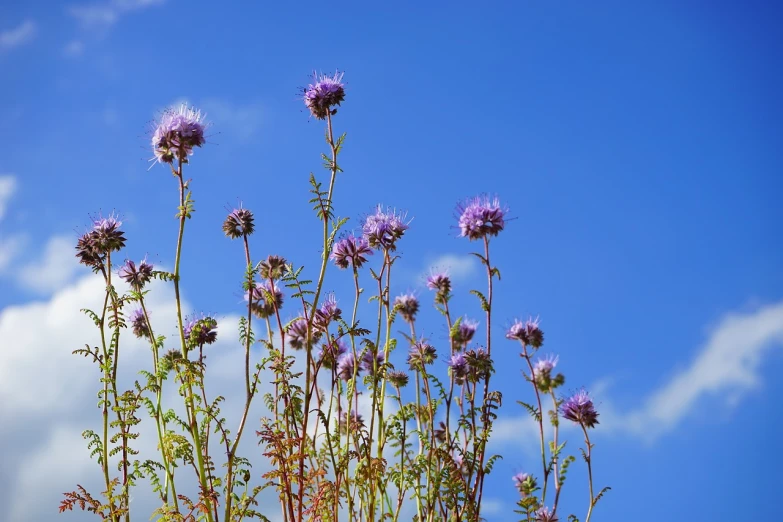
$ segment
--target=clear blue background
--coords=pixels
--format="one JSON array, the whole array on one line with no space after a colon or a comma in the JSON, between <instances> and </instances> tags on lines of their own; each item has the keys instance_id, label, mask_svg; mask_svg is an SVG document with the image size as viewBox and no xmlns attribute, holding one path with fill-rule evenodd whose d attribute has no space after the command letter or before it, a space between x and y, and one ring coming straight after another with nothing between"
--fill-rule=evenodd
<instances>
[{"instance_id":1,"label":"clear blue background","mask_svg":"<svg viewBox=\"0 0 783 522\"><path fill-rule=\"evenodd\" d=\"M783 52L782 11L776 2L678 1L634 2L420 2L371 7L366 3L206 3L174 1L127 13L109 29L82 29L58 2L5 3L0 18L4 29L33 17L41 31L28 46L0 55L0 170L19 174L19 190L0 229L0 236L23 230L34 240L26 256L36 258L48 236L79 233L91 211L116 209L125 216L130 255L172 264L177 185L163 166L148 171L150 121L160 109L178 100L254 108L246 119L213 113L209 144L195 155L189 171L197 204L185 248L188 298L204 310L230 314L241 310L242 251L219 230L227 209L241 201L259 215L254 257L276 252L315 271L319 229L306 203L309 171L325 177L318 156L325 149L322 123L310 119L297 95L311 70L346 70L347 98L335 119L337 132L348 131L336 199L337 213L358 218L378 201L404 209L415 218L403 242L398 291L420 288L418 277L439 254L463 254L474 247L456 236L454 206L462 198L482 192L497 194L512 208L506 231L493 242L493 256L503 275L496 308L500 325L529 313L542 315L548 350L558 352L570 386L613 380L609 395L616 408L628 412L696 356L711 327L726 314L783 297L782 248ZM781 406L783 359L777 350L762 366L763 385L731 407L720 394L699 401L696 411L651 445L633 437L596 432L596 482L614 487L597 508L593 521L775 520L779 512ZM510 449L493 474L493 495L510 506L516 497L509 476L536 463L527 454ZM498 382L508 395L504 415L522 414L512 404L523 389L512 347L497 356L501 368ZM1 281L0 306L24 303L35 297L8 279ZM567 505L583 518L584 484L574 479L566 488ZM62 47L74 37L85 43L80 56L64 57ZM327 287L341 289L347 274L330 271ZM457 287L463 293L484 283L479 272ZM443 327L432 322L426 333L443 342ZM478 310L471 297L456 301L475 317ZM489 520L514 520L512 515L495 514Z\"/></svg>"}]
</instances>

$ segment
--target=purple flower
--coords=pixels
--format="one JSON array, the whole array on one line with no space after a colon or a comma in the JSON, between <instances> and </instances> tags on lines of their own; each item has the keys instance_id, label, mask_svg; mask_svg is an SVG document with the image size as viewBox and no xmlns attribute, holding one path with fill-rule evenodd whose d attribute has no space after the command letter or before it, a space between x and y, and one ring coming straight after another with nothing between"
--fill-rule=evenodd
<instances>
[{"instance_id":1,"label":"purple flower","mask_svg":"<svg viewBox=\"0 0 783 522\"><path fill-rule=\"evenodd\" d=\"M92 229L81 236L77 243L76 249L77 251L76 257L79 258L79 262L88 266L97 272L103 267L105 256L111 252L121 250L125 245L125 241L124 232L119 229L122 223L114 214L105 218L101 217L93 220L93 225Z\"/></svg>"},{"instance_id":2,"label":"purple flower","mask_svg":"<svg viewBox=\"0 0 783 522\"><path fill-rule=\"evenodd\" d=\"M329 76L321 74L313 73L313 81L304 91L303 96L305 104L315 118L320 119L326 119L327 115L336 113L336 109L332 111L332 107L338 106L344 101L345 95L344 84L342 83L343 73L336 71L333 76Z\"/></svg>"},{"instance_id":3,"label":"purple flower","mask_svg":"<svg viewBox=\"0 0 783 522\"><path fill-rule=\"evenodd\" d=\"M495 198L491 200L488 196L478 196L467 200L459 205L457 209L459 214L459 225L461 232L460 236L467 237L471 240L481 239L487 236L495 236L505 228L504 216L508 210L506 207L501 207L499 200Z\"/></svg>"},{"instance_id":4,"label":"purple flower","mask_svg":"<svg viewBox=\"0 0 783 522\"><path fill-rule=\"evenodd\" d=\"M451 281L449 275L446 271L433 271L426 281L426 284L429 289L437 292L436 297L436 302L443 304L445 304L450 296L451 290Z\"/></svg>"},{"instance_id":5,"label":"purple flower","mask_svg":"<svg viewBox=\"0 0 783 522\"><path fill-rule=\"evenodd\" d=\"M190 346L202 346L205 344L213 344L217 338L217 321L213 318L209 316L204 316L199 319L192 318L183 328L183 335Z\"/></svg>"},{"instance_id":6,"label":"purple flower","mask_svg":"<svg viewBox=\"0 0 783 522\"><path fill-rule=\"evenodd\" d=\"M423 366L432 364L436 358L436 349L426 341L423 337L412 345L409 351L408 362L411 369L416 370L423 370Z\"/></svg>"},{"instance_id":7,"label":"purple flower","mask_svg":"<svg viewBox=\"0 0 783 522\"><path fill-rule=\"evenodd\" d=\"M299 318L288 325L287 331L290 346L295 349L302 349L307 345L308 323L304 318ZM317 343L321 336L320 332L312 331L310 338L311 344Z\"/></svg>"},{"instance_id":8,"label":"purple flower","mask_svg":"<svg viewBox=\"0 0 783 522\"><path fill-rule=\"evenodd\" d=\"M398 389L407 386L409 380L409 376L403 371L392 371L388 373L388 379L390 383Z\"/></svg>"},{"instance_id":9,"label":"purple flower","mask_svg":"<svg viewBox=\"0 0 783 522\"><path fill-rule=\"evenodd\" d=\"M142 309L138 309L131 313L130 320L132 331L137 338L141 338L143 337L150 338L150 331L144 313Z\"/></svg>"},{"instance_id":10,"label":"purple flower","mask_svg":"<svg viewBox=\"0 0 783 522\"><path fill-rule=\"evenodd\" d=\"M154 265L147 263L146 258L140 262L138 266L131 260L126 260L126 262L119 270L118 275L130 285L133 290L140 292L143 288L152 278L153 266Z\"/></svg>"},{"instance_id":11,"label":"purple flower","mask_svg":"<svg viewBox=\"0 0 783 522\"><path fill-rule=\"evenodd\" d=\"M559 519L556 517L555 513L549 510L549 508L543 506L535 512L536 517L534 522L558 522Z\"/></svg>"},{"instance_id":12,"label":"purple flower","mask_svg":"<svg viewBox=\"0 0 783 522\"><path fill-rule=\"evenodd\" d=\"M347 352L347 347L341 339L337 339L323 345L322 346L318 357L324 367L329 369L333 368L337 365L337 361Z\"/></svg>"},{"instance_id":13,"label":"purple flower","mask_svg":"<svg viewBox=\"0 0 783 522\"><path fill-rule=\"evenodd\" d=\"M533 371L533 377L536 379L548 379L552 371L559 361L559 357L551 354L538 360L535 365Z\"/></svg>"},{"instance_id":14,"label":"purple flower","mask_svg":"<svg viewBox=\"0 0 783 522\"><path fill-rule=\"evenodd\" d=\"M254 218L253 214L250 210L242 208L231 210L224 223L222 228L226 236L232 239L236 239L243 236L248 236L252 234L254 230Z\"/></svg>"},{"instance_id":15,"label":"purple flower","mask_svg":"<svg viewBox=\"0 0 783 522\"><path fill-rule=\"evenodd\" d=\"M338 267L344 269L352 266L358 269L367 261L366 255L373 255L368 242L364 237L356 237L352 234L335 243L330 257Z\"/></svg>"},{"instance_id":16,"label":"purple flower","mask_svg":"<svg viewBox=\"0 0 783 522\"><path fill-rule=\"evenodd\" d=\"M415 295L411 293L412 294L404 294L396 297L395 299L394 306L403 317L406 322L411 323L415 320L415 316L419 309L419 302Z\"/></svg>"},{"instance_id":17,"label":"purple flower","mask_svg":"<svg viewBox=\"0 0 783 522\"><path fill-rule=\"evenodd\" d=\"M449 372L458 384L462 384L462 383L467 375L469 367L468 362L464 354L458 352L452 355L447 364L449 367Z\"/></svg>"},{"instance_id":18,"label":"purple flower","mask_svg":"<svg viewBox=\"0 0 783 522\"><path fill-rule=\"evenodd\" d=\"M331 321L334 320L340 319L341 315L341 309L337 306L337 302L333 294L329 294L315 314L314 324L315 328L321 331L326 332L328 326Z\"/></svg>"},{"instance_id":19,"label":"purple flower","mask_svg":"<svg viewBox=\"0 0 783 522\"><path fill-rule=\"evenodd\" d=\"M592 428L599 423L597 419L598 415L594 407L593 402L586 391L582 389L564 401L560 408L563 417L579 424L587 428Z\"/></svg>"},{"instance_id":20,"label":"purple flower","mask_svg":"<svg viewBox=\"0 0 783 522\"><path fill-rule=\"evenodd\" d=\"M536 488L536 482L534 478L530 475L526 473L521 472L515 475L514 475L512 479L518 491L525 497L531 495Z\"/></svg>"},{"instance_id":21,"label":"purple flower","mask_svg":"<svg viewBox=\"0 0 783 522\"><path fill-rule=\"evenodd\" d=\"M343 381L348 381L353 378L355 372L357 377L360 373L361 368L357 366L353 353L344 353L338 360L337 374Z\"/></svg>"},{"instance_id":22,"label":"purple flower","mask_svg":"<svg viewBox=\"0 0 783 522\"><path fill-rule=\"evenodd\" d=\"M521 341L525 346L529 345L539 349L543 342L543 333L539 326L539 318L534 319L530 318L523 323L522 321L516 320L508 330L506 336L507 339Z\"/></svg>"},{"instance_id":23,"label":"purple flower","mask_svg":"<svg viewBox=\"0 0 783 522\"><path fill-rule=\"evenodd\" d=\"M492 360L491 359L488 352L483 348L479 348L477 351L472 349L465 352L464 355L468 365L468 377L471 382L476 382L487 377L493 370Z\"/></svg>"},{"instance_id":24,"label":"purple flower","mask_svg":"<svg viewBox=\"0 0 783 522\"><path fill-rule=\"evenodd\" d=\"M260 262L259 272L262 278L266 279L277 280L281 279L285 274L287 272L286 261L283 257L275 255L269 255L266 259Z\"/></svg>"},{"instance_id":25,"label":"purple flower","mask_svg":"<svg viewBox=\"0 0 783 522\"><path fill-rule=\"evenodd\" d=\"M405 232L409 227L404 221L405 215L389 208L384 212L381 205L377 205L375 214L367 216L362 227L364 237L366 238L372 248L381 248L394 250L394 246L397 240L403 236Z\"/></svg>"},{"instance_id":26,"label":"purple flower","mask_svg":"<svg viewBox=\"0 0 783 522\"><path fill-rule=\"evenodd\" d=\"M479 322L471 320L465 317L460 319L458 324L452 328L451 336L454 343L460 346L466 346L472 339L477 329Z\"/></svg>"},{"instance_id":27,"label":"purple flower","mask_svg":"<svg viewBox=\"0 0 783 522\"><path fill-rule=\"evenodd\" d=\"M280 289L273 282L265 281L265 282L257 284L253 290L245 293L245 300L248 300L248 295L252 296L251 309L255 315L262 319L272 316L276 310L278 311L282 308L283 300L283 295Z\"/></svg>"},{"instance_id":28,"label":"purple flower","mask_svg":"<svg viewBox=\"0 0 783 522\"><path fill-rule=\"evenodd\" d=\"M171 163L176 159L186 162L188 155L193 155L193 147L200 147L205 143L204 132L206 127L201 112L183 103L178 109L172 107L164 111L155 129L152 139L152 146L155 157L150 161L156 161L162 163Z\"/></svg>"},{"instance_id":29,"label":"purple flower","mask_svg":"<svg viewBox=\"0 0 783 522\"><path fill-rule=\"evenodd\" d=\"M368 374L374 375L380 371L381 371L385 361L385 354L381 351L375 354L371 351L367 351L362 358L362 367L367 370Z\"/></svg>"}]
</instances>

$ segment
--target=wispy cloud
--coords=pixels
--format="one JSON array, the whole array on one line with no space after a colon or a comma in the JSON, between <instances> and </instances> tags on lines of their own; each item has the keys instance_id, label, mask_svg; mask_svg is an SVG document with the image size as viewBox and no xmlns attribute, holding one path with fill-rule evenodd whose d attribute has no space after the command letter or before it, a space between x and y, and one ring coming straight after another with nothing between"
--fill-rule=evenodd
<instances>
[{"instance_id":1,"label":"wispy cloud","mask_svg":"<svg viewBox=\"0 0 783 522\"><path fill-rule=\"evenodd\" d=\"M164 4L165 0L112 0L108 2L96 3L88 5L73 5L68 7L68 13L79 21L80 25L85 29L90 30L106 30L110 28L119 21L122 16L128 13L152 6Z\"/></svg>"},{"instance_id":2,"label":"wispy cloud","mask_svg":"<svg viewBox=\"0 0 783 522\"><path fill-rule=\"evenodd\" d=\"M37 33L37 26L35 22L31 20L26 20L15 28L0 32L0 51L7 51L29 42L34 38Z\"/></svg>"},{"instance_id":3,"label":"wispy cloud","mask_svg":"<svg viewBox=\"0 0 783 522\"><path fill-rule=\"evenodd\" d=\"M16 191L17 185L16 176L9 174L0 175L0 221L2 221L4 217L10 200Z\"/></svg>"},{"instance_id":4,"label":"wispy cloud","mask_svg":"<svg viewBox=\"0 0 783 522\"><path fill-rule=\"evenodd\" d=\"M67 236L56 236L49 240L40 258L31 263L24 266L19 270L17 280L24 287L40 293L51 293L61 288L71 281L79 268L78 263L74 255L74 239Z\"/></svg>"},{"instance_id":5,"label":"wispy cloud","mask_svg":"<svg viewBox=\"0 0 783 522\"><path fill-rule=\"evenodd\" d=\"M432 270L446 270L453 281L463 281L469 278L476 273L478 267L473 256L466 255L444 254L428 263L426 269L420 274L420 278L423 282Z\"/></svg>"},{"instance_id":6,"label":"wispy cloud","mask_svg":"<svg viewBox=\"0 0 783 522\"><path fill-rule=\"evenodd\" d=\"M263 117L263 108L261 104L257 102L244 104L235 104L224 100L214 99L207 99L198 107L208 114L208 120L212 122L218 130L223 130L230 129L232 134L240 140L247 140L253 137L257 132L261 125Z\"/></svg>"}]
</instances>

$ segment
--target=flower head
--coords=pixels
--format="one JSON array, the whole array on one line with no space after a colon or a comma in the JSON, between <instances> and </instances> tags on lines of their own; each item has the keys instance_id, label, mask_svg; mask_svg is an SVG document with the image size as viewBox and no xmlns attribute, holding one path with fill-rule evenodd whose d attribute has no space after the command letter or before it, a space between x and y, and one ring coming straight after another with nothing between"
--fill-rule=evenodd
<instances>
[{"instance_id":1,"label":"flower head","mask_svg":"<svg viewBox=\"0 0 783 522\"><path fill-rule=\"evenodd\" d=\"M183 103L178 109L170 108L164 111L156 126L152 139L152 146L155 157L150 161L156 161L162 163L171 163L176 159L186 163L188 156L193 154L193 148L202 146L205 142L204 132L207 126L201 112Z\"/></svg>"},{"instance_id":2,"label":"flower head","mask_svg":"<svg viewBox=\"0 0 783 522\"><path fill-rule=\"evenodd\" d=\"M106 255L112 252L121 250L125 245L125 240L124 233L120 228L122 222L113 214L105 218L101 217L93 219L93 228L81 236L77 242L76 248L77 252L76 256L80 263L90 267L97 272L102 268Z\"/></svg>"},{"instance_id":3,"label":"flower head","mask_svg":"<svg viewBox=\"0 0 783 522\"><path fill-rule=\"evenodd\" d=\"M243 208L239 208L231 211L224 222L222 228L226 236L232 239L236 239L243 236L248 236L252 234L254 230L254 217L252 212L248 209Z\"/></svg>"},{"instance_id":4,"label":"flower head","mask_svg":"<svg viewBox=\"0 0 783 522\"><path fill-rule=\"evenodd\" d=\"M408 385L409 380L409 376L403 371L394 370L388 373L388 378L390 383L394 386L399 389L404 387Z\"/></svg>"},{"instance_id":5,"label":"flower head","mask_svg":"<svg viewBox=\"0 0 783 522\"><path fill-rule=\"evenodd\" d=\"M330 369L335 368L340 357L347 352L347 347L341 339L337 339L330 342L323 344L318 357L324 367Z\"/></svg>"},{"instance_id":6,"label":"flower head","mask_svg":"<svg viewBox=\"0 0 783 522\"><path fill-rule=\"evenodd\" d=\"M478 327L478 322L465 317L460 319L458 324L452 329L451 336L455 344L462 346L466 346L472 339Z\"/></svg>"},{"instance_id":7,"label":"flower head","mask_svg":"<svg viewBox=\"0 0 783 522\"><path fill-rule=\"evenodd\" d=\"M325 332L328 326L331 321L340 319L341 315L341 309L337 306L337 302L334 294L329 294L320 307L315 313L314 324L315 328L321 331Z\"/></svg>"},{"instance_id":8,"label":"flower head","mask_svg":"<svg viewBox=\"0 0 783 522\"><path fill-rule=\"evenodd\" d=\"M512 477L515 486L524 497L528 496L532 494L535 490L537 486L535 478L527 473L520 472Z\"/></svg>"},{"instance_id":9,"label":"flower head","mask_svg":"<svg viewBox=\"0 0 783 522\"><path fill-rule=\"evenodd\" d=\"M349 352L342 355L338 360L337 372L339 377L344 381L348 381L353 378L355 372L357 377L360 373L361 368L356 366L356 361L353 354Z\"/></svg>"},{"instance_id":10,"label":"flower head","mask_svg":"<svg viewBox=\"0 0 783 522\"><path fill-rule=\"evenodd\" d=\"M266 279L279 280L286 274L287 270L286 261L283 257L275 255L269 255L266 259L260 262L259 272L262 278Z\"/></svg>"},{"instance_id":11,"label":"flower head","mask_svg":"<svg viewBox=\"0 0 783 522\"><path fill-rule=\"evenodd\" d=\"M182 360L183 358L181 351L177 349L170 350L160 358L160 366L164 371L168 373L170 371L176 366L177 362Z\"/></svg>"},{"instance_id":12,"label":"flower head","mask_svg":"<svg viewBox=\"0 0 783 522\"><path fill-rule=\"evenodd\" d=\"M326 119L327 115L336 113L336 110L331 107L338 106L344 101L345 95L344 84L342 83L343 73L336 71L333 76L321 74L313 73L313 81L304 91L303 96L305 104L315 118L320 119Z\"/></svg>"},{"instance_id":13,"label":"flower head","mask_svg":"<svg viewBox=\"0 0 783 522\"><path fill-rule=\"evenodd\" d=\"M399 312L407 323L412 323L415 319L415 317L419 309L419 302L417 298L414 294L410 293L408 294L403 294L395 298L394 306Z\"/></svg>"},{"instance_id":14,"label":"flower head","mask_svg":"<svg viewBox=\"0 0 783 522\"><path fill-rule=\"evenodd\" d=\"M456 384L462 384L465 378L468 374L469 366L468 361L464 354L459 352L452 355L447 364L449 367L449 372L455 380Z\"/></svg>"},{"instance_id":15,"label":"flower head","mask_svg":"<svg viewBox=\"0 0 783 522\"><path fill-rule=\"evenodd\" d=\"M137 338L141 338L143 337L150 338L150 331L144 313L143 309L138 309L131 313L130 320L132 331Z\"/></svg>"},{"instance_id":16,"label":"flower head","mask_svg":"<svg viewBox=\"0 0 783 522\"><path fill-rule=\"evenodd\" d=\"M288 325L287 331L290 346L295 349L302 349L307 345L308 323L304 318L299 318ZM317 343L321 336L321 333L316 331L312 331L310 338L311 345Z\"/></svg>"},{"instance_id":17,"label":"flower head","mask_svg":"<svg viewBox=\"0 0 783 522\"><path fill-rule=\"evenodd\" d=\"M369 243L369 246L376 249L381 248L394 250L396 241L403 236L405 232L409 227L404 221L405 215L389 208L385 212L382 206L378 205L374 214L367 216L362 227L363 234Z\"/></svg>"},{"instance_id":18,"label":"flower head","mask_svg":"<svg viewBox=\"0 0 783 522\"><path fill-rule=\"evenodd\" d=\"M436 297L436 302L443 304L447 301L451 293L451 280L448 273L445 271L433 271L427 279L426 284L429 289L437 292Z\"/></svg>"},{"instance_id":19,"label":"flower head","mask_svg":"<svg viewBox=\"0 0 783 522\"><path fill-rule=\"evenodd\" d=\"M544 506L540 507L535 513L536 517L534 522L558 522L559 519L556 517L555 513L548 508Z\"/></svg>"},{"instance_id":20,"label":"flower head","mask_svg":"<svg viewBox=\"0 0 783 522\"><path fill-rule=\"evenodd\" d=\"M131 260L126 260L125 264L120 269L118 273L120 277L128 283L134 291L140 292L143 288L152 278L153 265L147 262L146 258L137 265Z\"/></svg>"},{"instance_id":21,"label":"flower head","mask_svg":"<svg viewBox=\"0 0 783 522\"><path fill-rule=\"evenodd\" d=\"M369 242L363 237L356 237L352 234L340 240L335 243L330 257L338 267L344 269L352 266L358 269L367 261L366 255L372 255L373 253L369 246Z\"/></svg>"},{"instance_id":22,"label":"flower head","mask_svg":"<svg viewBox=\"0 0 783 522\"><path fill-rule=\"evenodd\" d=\"M540 322L538 318L534 319L530 318L524 322L516 320L508 330L506 334L507 339L520 341L525 345L533 346L535 348L539 348L543 343L544 336L542 331L539 326Z\"/></svg>"},{"instance_id":23,"label":"flower head","mask_svg":"<svg viewBox=\"0 0 783 522\"><path fill-rule=\"evenodd\" d=\"M552 371L559 361L559 356L551 355L538 359L533 369L533 377L537 380L544 379L548 379Z\"/></svg>"},{"instance_id":24,"label":"flower head","mask_svg":"<svg viewBox=\"0 0 783 522\"><path fill-rule=\"evenodd\" d=\"M467 376L471 382L476 382L487 377L493 370L492 361L488 353L483 347L476 350L467 350L464 355L468 365Z\"/></svg>"},{"instance_id":25,"label":"flower head","mask_svg":"<svg viewBox=\"0 0 783 522\"><path fill-rule=\"evenodd\" d=\"M194 318L190 320L183 328L183 335L190 346L202 346L205 344L213 344L217 338L217 321L213 318L209 316L204 316L198 319Z\"/></svg>"},{"instance_id":26,"label":"flower head","mask_svg":"<svg viewBox=\"0 0 783 522\"><path fill-rule=\"evenodd\" d=\"M362 358L362 366L370 375L374 375L381 371L385 362L385 357L384 352L380 351L374 354L372 351L367 351Z\"/></svg>"},{"instance_id":27,"label":"flower head","mask_svg":"<svg viewBox=\"0 0 783 522\"><path fill-rule=\"evenodd\" d=\"M275 312L281 310L283 303L283 295L281 290L273 282L265 281L262 283L257 284L253 290L245 293L245 301L252 297L251 309L255 315L262 319L272 316Z\"/></svg>"},{"instance_id":28,"label":"flower head","mask_svg":"<svg viewBox=\"0 0 783 522\"><path fill-rule=\"evenodd\" d=\"M408 363L411 369L416 370L422 370L424 366L433 364L436 358L436 349L428 343L426 339L422 337L411 346L408 357Z\"/></svg>"},{"instance_id":29,"label":"flower head","mask_svg":"<svg viewBox=\"0 0 783 522\"><path fill-rule=\"evenodd\" d=\"M497 198L491 199L487 196L478 196L467 200L460 204L457 209L459 214L458 221L462 237L467 237L471 240L483 239L487 236L495 236L504 229L505 224L504 217L508 210L506 207L502 207Z\"/></svg>"},{"instance_id":30,"label":"flower head","mask_svg":"<svg viewBox=\"0 0 783 522\"><path fill-rule=\"evenodd\" d=\"M597 419L598 415L594 407L593 402L586 391L582 389L564 401L560 408L563 417L579 424L587 428L592 428L599 423Z\"/></svg>"}]
</instances>

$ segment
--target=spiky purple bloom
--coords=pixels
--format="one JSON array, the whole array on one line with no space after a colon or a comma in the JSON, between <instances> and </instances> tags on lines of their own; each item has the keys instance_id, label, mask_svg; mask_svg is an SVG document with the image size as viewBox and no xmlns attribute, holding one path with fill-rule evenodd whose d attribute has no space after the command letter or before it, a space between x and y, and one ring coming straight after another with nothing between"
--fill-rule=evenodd
<instances>
[{"instance_id":1,"label":"spiky purple bloom","mask_svg":"<svg viewBox=\"0 0 783 522\"><path fill-rule=\"evenodd\" d=\"M101 217L93 219L93 228L81 236L77 242L76 248L77 252L76 256L82 264L90 267L97 272L102 268L106 256L111 252L121 250L125 245L125 240L124 233L120 228L122 222L113 214L105 218Z\"/></svg>"},{"instance_id":2,"label":"spiky purple bloom","mask_svg":"<svg viewBox=\"0 0 783 522\"><path fill-rule=\"evenodd\" d=\"M354 371L358 377L360 373L361 367L357 367L353 353L348 352L341 356L338 360L337 373L340 378L345 381L348 381L354 377Z\"/></svg>"},{"instance_id":3,"label":"spiky purple bloom","mask_svg":"<svg viewBox=\"0 0 783 522\"><path fill-rule=\"evenodd\" d=\"M416 370L422 370L423 366L433 364L436 358L436 349L428 343L426 339L422 337L411 346L408 357L408 363L411 369Z\"/></svg>"},{"instance_id":4,"label":"spiky purple bloom","mask_svg":"<svg viewBox=\"0 0 783 522\"><path fill-rule=\"evenodd\" d=\"M186 162L188 156L193 154L193 148L202 146L205 142L204 132L206 127L203 116L200 111L183 103L178 109L170 108L164 111L155 129L152 139L152 146L155 157L150 161L156 161L162 163L171 163L176 159Z\"/></svg>"},{"instance_id":5,"label":"spiky purple bloom","mask_svg":"<svg viewBox=\"0 0 783 522\"><path fill-rule=\"evenodd\" d=\"M381 351L375 354L371 351L367 351L362 358L362 367L367 370L370 375L374 375L379 372L382 368L385 362L385 354Z\"/></svg>"},{"instance_id":6,"label":"spiky purple bloom","mask_svg":"<svg viewBox=\"0 0 783 522\"><path fill-rule=\"evenodd\" d=\"M160 359L160 368L167 373L173 369L176 366L177 362L182 360L183 358L181 351L177 349L172 349L165 353Z\"/></svg>"},{"instance_id":7,"label":"spiky purple bloom","mask_svg":"<svg viewBox=\"0 0 783 522\"><path fill-rule=\"evenodd\" d=\"M322 366L329 369L335 368L339 359L347 352L347 347L341 339L337 339L322 345L318 358L321 362Z\"/></svg>"},{"instance_id":8,"label":"spiky purple bloom","mask_svg":"<svg viewBox=\"0 0 783 522\"><path fill-rule=\"evenodd\" d=\"M363 234L369 243L369 246L376 249L381 248L394 250L396 241L403 236L405 232L409 227L404 221L406 215L388 207L386 211L383 211L383 207L379 204L376 208L375 214L368 215L362 227Z\"/></svg>"},{"instance_id":9,"label":"spiky purple bloom","mask_svg":"<svg viewBox=\"0 0 783 522\"><path fill-rule=\"evenodd\" d=\"M305 104L315 118L320 119L326 119L327 115L337 112L331 107L338 106L344 101L345 95L344 84L342 83L343 73L336 71L333 76L321 74L313 73L313 81L304 91L303 96Z\"/></svg>"},{"instance_id":10,"label":"spiky purple bloom","mask_svg":"<svg viewBox=\"0 0 783 522\"><path fill-rule=\"evenodd\" d=\"M468 373L469 367L468 361L464 354L458 352L451 356L447 363L449 367L449 372L458 384L462 384Z\"/></svg>"},{"instance_id":11,"label":"spiky purple bloom","mask_svg":"<svg viewBox=\"0 0 783 522\"><path fill-rule=\"evenodd\" d=\"M398 389L407 386L409 380L409 376L403 371L396 370L389 372L387 376L390 383Z\"/></svg>"},{"instance_id":12,"label":"spiky purple bloom","mask_svg":"<svg viewBox=\"0 0 783 522\"><path fill-rule=\"evenodd\" d=\"M538 318L534 319L530 318L524 322L516 320L508 330L506 334L507 339L520 341L525 345L529 345L539 349L543 342L544 336L542 331L539 326L540 322Z\"/></svg>"},{"instance_id":13,"label":"spiky purple bloom","mask_svg":"<svg viewBox=\"0 0 783 522\"><path fill-rule=\"evenodd\" d=\"M143 337L150 338L150 331L144 313L142 309L138 309L131 313L129 318L130 320L132 331L137 338L141 338Z\"/></svg>"},{"instance_id":14,"label":"spiky purple bloom","mask_svg":"<svg viewBox=\"0 0 783 522\"><path fill-rule=\"evenodd\" d=\"M240 237L252 235L254 228L254 217L252 212L248 209L243 208L239 208L231 211L224 222L222 228L226 236L232 239L236 239Z\"/></svg>"},{"instance_id":15,"label":"spiky purple bloom","mask_svg":"<svg viewBox=\"0 0 783 522\"><path fill-rule=\"evenodd\" d=\"M468 369L467 371L468 377L471 382L476 382L487 377L493 370L493 364L488 352L483 347L476 350L472 349L465 352L464 355L468 365Z\"/></svg>"},{"instance_id":16,"label":"spiky purple bloom","mask_svg":"<svg viewBox=\"0 0 783 522\"><path fill-rule=\"evenodd\" d=\"M514 484L517 489L522 495L526 496L530 495L536 486L535 480L528 473L520 472L512 477Z\"/></svg>"},{"instance_id":17,"label":"spiky purple bloom","mask_svg":"<svg viewBox=\"0 0 783 522\"><path fill-rule=\"evenodd\" d=\"M146 257L137 266L132 260L128 259L118 272L119 277L126 281L134 291L140 292L147 283L152 279L153 265L147 262Z\"/></svg>"},{"instance_id":18,"label":"spiky purple bloom","mask_svg":"<svg viewBox=\"0 0 783 522\"><path fill-rule=\"evenodd\" d=\"M582 389L564 401L560 408L563 417L587 428L592 428L599 423L597 419L598 415L594 407L593 402L586 390Z\"/></svg>"},{"instance_id":19,"label":"spiky purple bloom","mask_svg":"<svg viewBox=\"0 0 783 522\"><path fill-rule=\"evenodd\" d=\"M207 344L213 344L217 338L217 320L209 316L204 316L200 318L193 318L188 321L183 328L183 335L190 346L201 346Z\"/></svg>"},{"instance_id":20,"label":"spiky purple bloom","mask_svg":"<svg viewBox=\"0 0 783 522\"><path fill-rule=\"evenodd\" d=\"M287 333L289 337L289 343L292 348L297 349L301 349L307 346L308 322L303 318L299 318L293 322L288 326ZM317 343L321 336L320 332L312 331L310 338L311 344Z\"/></svg>"},{"instance_id":21,"label":"spiky purple bloom","mask_svg":"<svg viewBox=\"0 0 783 522\"><path fill-rule=\"evenodd\" d=\"M445 304L451 293L451 286L452 284L449 275L446 271L433 271L427 279L426 284L429 289L437 292L435 300L439 303Z\"/></svg>"},{"instance_id":22,"label":"spiky purple bloom","mask_svg":"<svg viewBox=\"0 0 783 522\"><path fill-rule=\"evenodd\" d=\"M535 512L536 517L534 522L558 522L559 519L556 517L555 513L549 510L549 508L543 506Z\"/></svg>"},{"instance_id":23,"label":"spiky purple bloom","mask_svg":"<svg viewBox=\"0 0 783 522\"><path fill-rule=\"evenodd\" d=\"M341 316L341 309L337 306L337 302L334 294L329 294L320 307L315 313L314 323L314 327L320 331L325 332L330 322L339 319Z\"/></svg>"},{"instance_id":24,"label":"spiky purple bloom","mask_svg":"<svg viewBox=\"0 0 783 522\"><path fill-rule=\"evenodd\" d=\"M283 295L281 290L274 283L267 280L256 285L254 289L250 292L245 292L245 300L248 300L248 295L252 296L251 309L255 315L262 319L272 316L276 310L281 310L283 303Z\"/></svg>"},{"instance_id":25,"label":"spiky purple bloom","mask_svg":"<svg viewBox=\"0 0 783 522\"><path fill-rule=\"evenodd\" d=\"M366 256L374 254L369 246L369 242L363 237L355 237L352 233L344 238L335 243L330 257L340 269L345 269L352 266L358 269L367 261Z\"/></svg>"},{"instance_id":26,"label":"spiky purple bloom","mask_svg":"<svg viewBox=\"0 0 783 522\"><path fill-rule=\"evenodd\" d=\"M502 207L497 198L491 199L487 196L479 196L469 199L458 205L459 220L458 221L462 237L467 237L471 240L481 239L487 236L495 236L504 229L504 217L508 210L506 207Z\"/></svg>"},{"instance_id":27,"label":"spiky purple bloom","mask_svg":"<svg viewBox=\"0 0 783 522\"><path fill-rule=\"evenodd\" d=\"M287 270L286 261L283 257L275 255L269 255L266 259L260 262L259 267L259 272L262 278L266 279L277 280L281 279L286 274Z\"/></svg>"},{"instance_id":28,"label":"spiky purple bloom","mask_svg":"<svg viewBox=\"0 0 783 522\"><path fill-rule=\"evenodd\" d=\"M550 353L548 356L538 359L533 369L533 377L536 379L548 379L552 371L559 361L559 357Z\"/></svg>"},{"instance_id":29,"label":"spiky purple bloom","mask_svg":"<svg viewBox=\"0 0 783 522\"><path fill-rule=\"evenodd\" d=\"M473 339L479 323L470 319L463 317L457 326L452 330L452 339L454 343L460 346L465 346Z\"/></svg>"},{"instance_id":30,"label":"spiky purple bloom","mask_svg":"<svg viewBox=\"0 0 783 522\"><path fill-rule=\"evenodd\" d=\"M410 293L411 294L403 294L395 298L394 306L395 306L406 322L411 323L415 320L415 317L419 309L419 302L417 298L414 294Z\"/></svg>"}]
</instances>

